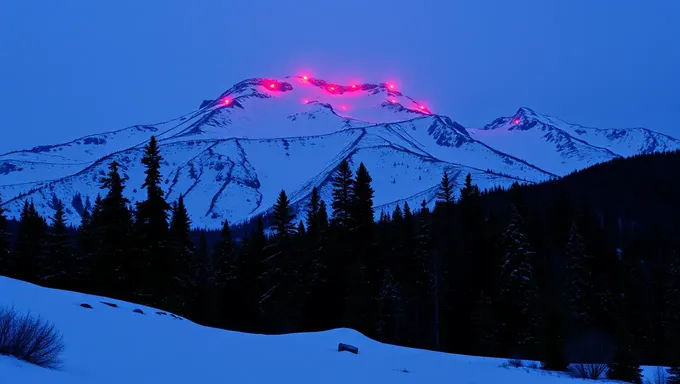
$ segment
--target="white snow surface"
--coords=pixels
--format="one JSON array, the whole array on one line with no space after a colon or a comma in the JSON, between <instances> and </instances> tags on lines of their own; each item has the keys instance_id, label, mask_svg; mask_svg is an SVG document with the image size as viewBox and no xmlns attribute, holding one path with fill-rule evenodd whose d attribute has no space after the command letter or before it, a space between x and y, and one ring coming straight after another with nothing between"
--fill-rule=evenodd
<instances>
[{"instance_id":1,"label":"white snow surface","mask_svg":"<svg viewBox=\"0 0 680 384\"><path fill-rule=\"evenodd\" d=\"M53 323L63 335L66 347L62 366L56 370L41 368L8 356L0 356L0 383L38 384L199 383L228 383L232 384L259 383L334 384L359 383L462 383L495 384L502 383L543 384L578 383L584 381L561 374L549 373L536 369L499 367L507 361L503 359L457 355L393 346L374 341L351 329L337 329L321 332L270 336L235 332L200 326L188 320L158 314L156 309L122 301L74 292L49 289L0 276L0 307L13 307L21 313L29 312ZM337 351L337 343L347 343L359 348L359 355ZM645 372L651 375L655 369L645 366ZM103 302L118 304L117 308L106 306ZM92 309L83 308L79 304L90 304ZM134 313L133 309L141 309L145 314Z\"/></svg>"},{"instance_id":2,"label":"white snow surface","mask_svg":"<svg viewBox=\"0 0 680 384\"><path fill-rule=\"evenodd\" d=\"M32 199L42 216L52 217L57 198L65 202L68 223L78 226L82 208L101 194L100 181L111 161L118 160L127 183L127 196L133 203L145 197L142 189L143 169L140 163L143 147L153 135L158 139L164 161L162 171L168 199L174 200L181 194L185 197L194 227L217 229L225 219L235 223L270 210L281 190L285 189L300 215L314 185L319 187L325 200L330 198L330 179L338 164L347 158L355 169L363 160L374 180L376 215L382 209L392 209L397 202L418 206L423 199L431 205L443 170L450 171L459 185L468 172L479 187L508 186L516 181L538 182L617 157L680 148L680 140L641 128L605 130L578 126L522 108L514 116L498 118L483 129L467 129L448 117L437 114L388 83L368 84L334 84L318 79L292 76L279 79L255 78L238 83L215 99L204 101L198 109L166 122L134 126L115 131L92 135L57 145L45 145L0 155L0 195L10 217L18 217L24 200Z\"/></svg>"}]
</instances>

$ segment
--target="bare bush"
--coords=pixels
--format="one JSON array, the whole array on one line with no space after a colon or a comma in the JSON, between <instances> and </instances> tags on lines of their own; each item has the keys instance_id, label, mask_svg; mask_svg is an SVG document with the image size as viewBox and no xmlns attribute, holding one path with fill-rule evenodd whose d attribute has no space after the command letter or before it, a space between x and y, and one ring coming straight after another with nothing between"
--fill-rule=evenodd
<instances>
[{"instance_id":1,"label":"bare bush","mask_svg":"<svg viewBox=\"0 0 680 384\"><path fill-rule=\"evenodd\" d=\"M30 312L23 315L18 314L14 309L0 309L0 354L13 356L21 360L43 367L55 369L61 365L60 357L65 348L62 335L55 329L53 324L39 317L33 316Z\"/></svg>"},{"instance_id":2,"label":"bare bush","mask_svg":"<svg viewBox=\"0 0 680 384\"><path fill-rule=\"evenodd\" d=\"M600 378L606 370L607 366L606 364L571 364L570 367L571 371L579 378L596 380Z\"/></svg>"},{"instance_id":3,"label":"bare bush","mask_svg":"<svg viewBox=\"0 0 680 384\"><path fill-rule=\"evenodd\" d=\"M509 359L507 363L509 367L519 368L523 366L523 361L519 359Z\"/></svg>"},{"instance_id":4,"label":"bare bush","mask_svg":"<svg viewBox=\"0 0 680 384\"><path fill-rule=\"evenodd\" d=\"M670 381L668 381L668 375L666 369L663 367L657 367L653 378L651 379L645 379L645 384L666 384Z\"/></svg>"}]
</instances>

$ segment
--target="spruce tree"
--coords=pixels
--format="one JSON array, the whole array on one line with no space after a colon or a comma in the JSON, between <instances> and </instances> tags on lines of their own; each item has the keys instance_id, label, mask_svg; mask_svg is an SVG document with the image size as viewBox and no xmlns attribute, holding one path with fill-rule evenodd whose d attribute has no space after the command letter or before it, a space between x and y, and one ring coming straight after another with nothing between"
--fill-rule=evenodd
<instances>
[{"instance_id":1,"label":"spruce tree","mask_svg":"<svg viewBox=\"0 0 680 384\"><path fill-rule=\"evenodd\" d=\"M168 221L168 213L171 207L165 199L165 195L161 187L161 178L160 167L163 160L156 140L153 135L149 142L144 148L144 155L141 161L144 166L145 179L142 186L146 191L146 200L137 203L137 225L140 231L139 235L143 249L147 249L163 242L167 241Z\"/></svg>"},{"instance_id":2,"label":"spruce tree","mask_svg":"<svg viewBox=\"0 0 680 384\"><path fill-rule=\"evenodd\" d=\"M289 201L284 191L282 190L273 209L273 222L275 230L274 242L267 259L267 270L264 277L268 288L261 300L264 312L273 331L290 332L295 331L301 322L302 312L302 299L303 289L300 272L301 262L298 257L299 253L294 251L292 237L294 231L293 216Z\"/></svg>"},{"instance_id":3,"label":"spruce tree","mask_svg":"<svg viewBox=\"0 0 680 384\"><path fill-rule=\"evenodd\" d=\"M320 230L318 222L319 218L321 199L318 190L315 186L312 191L309 204L307 209L306 216L306 221L307 231L311 238L316 238Z\"/></svg>"},{"instance_id":4,"label":"spruce tree","mask_svg":"<svg viewBox=\"0 0 680 384\"><path fill-rule=\"evenodd\" d=\"M352 173L348 162L345 158L339 165L332 183L333 188L332 217L331 223L335 226L341 228L349 228L350 222L350 213L352 209L353 198L352 191L353 182Z\"/></svg>"},{"instance_id":5,"label":"spruce tree","mask_svg":"<svg viewBox=\"0 0 680 384\"><path fill-rule=\"evenodd\" d=\"M65 220L64 203L58 199L47 240L47 256L49 260L49 270L44 271L44 275L42 279L47 285L62 288L73 288L76 278L74 269L73 246Z\"/></svg>"},{"instance_id":6,"label":"spruce tree","mask_svg":"<svg viewBox=\"0 0 680 384\"><path fill-rule=\"evenodd\" d=\"M662 319L663 337L667 344L665 360L671 367L668 371L670 377L669 382L673 384L680 384L680 255L673 251L670 256L664 293L663 320Z\"/></svg>"},{"instance_id":7,"label":"spruce tree","mask_svg":"<svg viewBox=\"0 0 680 384\"><path fill-rule=\"evenodd\" d=\"M437 193L437 204L443 204L448 206L454 204L453 186L449 178L448 171L445 171L442 178L440 183L440 187Z\"/></svg>"},{"instance_id":8,"label":"spruce tree","mask_svg":"<svg viewBox=\"0 0 680 384\"><path fill-rule=\"evenodd\" d=\"M92 211L91 227L95 240L92 264L93 272L92 281L95 282L94 290L97 294L125 299L134 299L133 293L138 287L134 283L144 278L143 274L138 272L131 263L133 258L132 235L133 220L129 207L129 200L124 197L125 183L120 175L118 162L114 161L109 166L109 171L102 181L101 189L106 189L108 193L102 198L98 195Z\"/></svg>"},{"instance_id":9,"label":"spruce tree","mask_svg":"<svg viewBox=\"0 0 680 384\"><path fill-rule=\"evenodd\" d=\"M276 203L273 208L273 215L272 213L277 239L281 240L286 239L294 232L294 225L292 221L294 217L290 203L284 190L281 190Z\"/></svg>"},{"instance_id":10,"label":"spruce tree","mask_svg":"<svg viewBox=\"0 0 680 384\"><path fill-rule=\"evenodd\" d=\"M47 225L45 221L38 213L33 202L25 201L20 216L18 228L10 270L14 270L14 277L18 279L36 283L41 283L41 277L44 276L44 271L50 268L49 261L45 254L45 241Z\"/></svg>"},{"instance_id":11,"label":"spruce tree","mask_svg":"<svg viewBox=\"0 0 680 384\"><path fill-rule=\"evenodd\" d=\"M196 310L195 303L199 298L196 294L197 277L199 266L195 256L194 245L191 239L191 221L185 206L183 197L180 193L178 200L173 204L169 230L171 247L166 257L170 259L165 264L169 269L165 272L170 275L165 292L160 302L169 310L182 314Z\"/></svg>"},{"instance_id":12,"label":"spruce tree","mask_svg":"<svg viewBox=\"0 0 680 384\"><path fill-rule=\"evenodd\" d=\"M565 252L565 256L567 264L568 284L566 292L567 298L567 304L570 311L569 316L575 323L579 332L585 332L592 323L593 306L597 304L593 300L594 286L593 267L594 267L589 254L585 247L584 241L575 223L573 223L569 233Z\"/></svg>"},{"instance_id":13,"label":"spruce tree","mask_svg":"<svg viewBox=\"0 0 680 384\"><path fill-rule=\"evenodd\" d=\"M222 226L220 240L215 245L213 249L213 262L214 264L213 279L216 286L224 288L230 275L234 259L235 245L229 223L226 218Z\"/></svg>"},{"instance_id":14,"label":"spruce tree","mask_svg":"<svg viewBox=\"0 0 680 384\"><path fill-rule=\"evenodd\" d=\"M607 375L609 379L622 381L627 383L642 384L642 379L641 374L642 370L636 360L634 352L631 343L630 336L622 331L621 330L617 336L617 340L615 354L613 360L608 364Z\"/></svg>"},{"instance_id":15,"label":"spruce tree","mask_svg":"<svg viewBox=\"0 0 680 384\"><path fill-rule=\"evenodd\" d=\"M535 351L540 321L539 312L539 296L534 274L534 262L535 252L531 250L524 226L524 222L516 207L512 205L510 221L501 240L501 247L503 254L503 263L501 275L501 284L500 297L503 310L499 312L503 315L502 341L507 352L518 353L531 353Z\"/></svg>"},{"instance_id":16,"label":"spruce tree","mask_svg":"<svg viewBox=\"0 0 680 384\"><path fill-rule=\"evenodd\" d=\"M2 200L0 195L0 275L9 275L8 267L10 260L10 252L11 248L8 221L5 215L6 209L2 205Z\"/></svg>"},{"instance_id":17,"label":"spruce tree","mask_svg":"<svg viewBox=\"0 0 680 384\"><path fill-rule=\"evenodd\" d=\"M146 191L146 200L137 202L136 223L136 231L139 262L136 263L136 270L143 274L146 278L138 280L143 283L144 297L148 297L150 304L158 305L171 293L167 291L171 286L173 262L168 255L169 251L168 224L168 213L171 207L165 199L164 193L161 187L161 175L160 170L162 159L156 139L152 136L149 142L144 148L144 154L141 161L145 169L145 179L142 186Z\"/></svg>"}]
</instances>

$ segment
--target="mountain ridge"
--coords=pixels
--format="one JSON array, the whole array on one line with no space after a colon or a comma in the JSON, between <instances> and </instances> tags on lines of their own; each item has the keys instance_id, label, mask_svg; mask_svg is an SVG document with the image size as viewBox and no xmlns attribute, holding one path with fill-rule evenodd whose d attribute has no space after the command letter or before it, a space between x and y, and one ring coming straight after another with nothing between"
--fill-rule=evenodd
<instances>
[{"instance_id":1,"label":"mountain ridge","mask_svg":"<svg viewBox=\"0 0 680 384\"><path fill-rule=\"evenodd\" d=\"M603 129L578 126L522 107L513 116L497 118L480 130L467 128L449 117L433 112L389 83L343 85L303 76L290 76L282 79L254 78L239 82L211 101L204 101L199 109L157 124L135 125L118 130L89 135L56 145L44 145L0 155L0 194L10 217L18 217L23 199L33 199L41 215L50 216L54 199L61 199L69 205L67 216L70 224L78 225L80 213L75 202L76 194L91 203L100 191L98 183L109 161L118 160L132 203L144 197L140 192L142 169L138 161L143 146L153 134L157 139L164 158L163 169L164 187L169 200L184 195L195 226L216 229L226 219L235 223L269 211L281 189L286 189L300 219L312 187L319 187L325 200L330 198L330 179L339 162L347 158L355 168L361 161L366 164L374 179L376 213L401 201L420 203L413 199L421 198L432 204L434 190L444 170L452 172L454 185L459 186L465 174L470 173L481 188L508 186L514 181L541 182L612 158L651 151L680 149L680 140L645 129Z\"/></svg>"}]
</instances>

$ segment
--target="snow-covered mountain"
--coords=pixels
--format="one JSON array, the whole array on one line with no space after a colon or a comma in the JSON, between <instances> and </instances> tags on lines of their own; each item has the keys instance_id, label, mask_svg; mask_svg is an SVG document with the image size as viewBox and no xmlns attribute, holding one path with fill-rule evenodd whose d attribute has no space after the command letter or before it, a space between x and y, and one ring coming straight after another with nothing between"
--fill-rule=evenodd
<instances>
[{"instance_id":1,"label":"snow-covered mountain","mask_svg":"<svg viewBox=\"0 0 680 384\"><path fill-rule=\"evenodd\" d=\"M432 203L441 174L447 169L456 184L460 184L468 172L480 187L507 186L518 180L537 182L618 156L680 148L679 140L644 129L620 130L602 130L571 125L524 108L512 117L499 118L481 130L467 129L448 117L435 114L424 105L400 92L394 84L334 84L300 75L281 79L249 79L235 85L215 99L204 101L197 110L162 123L129 127L118 131L102 133L55 145L46 145L0 155L0 195L10 216L17 217L24 199L32 199L43 216L51 216L57 199L65 200L69 223L79 224L81 211L100 193L100 180L112 160L119 162L127 182L127 193L132 202L143 198L141 157L144 144L153 136L158 139L164 159L163 170L166 191L171 201L184 194L195 227L218 228L225 218L234 223L269 210L281 189L285 189L296 207L303 208L314 186L319 187L324 198L330 199L330 180L339 163L347 158L354 168L364 161L374 179L375 201L377 209L390 209L397 203L419 204L423 200Z\"/></svg>"},{"instance_id":2,"label":"snow-covered mountain","mask_svg":"<svg viewBox=\"0 0 680 384\"><path fill-rule=\"evenodd\" d=\"M314 384L375 383L384 382L398 384L423 383L449 383L453 382L488 384L505 383L546 384L583 383L565 373L553 373L534 368L504 368L505 359L456 355L383 344L370 339L351 329L335 329L322 332L279 335L260 335L235 332L201 326L190 321L156 309L118 300L73 292L50 289L0 276L0 309L14 309L22 315L28 312L52 323L62 335L65 347L61 368L54 370L38 367L0 353L0 377L3 383L41 384L176 383L285 383ZM359 347L359 355L337 351L338 343L347 343ZM654 380L655 367L643 367L647 379Z\"/></svg>"},{"instance_id":3,"label":"snow-covered mountain","mask_svg":"<svg viewBox=\"0 0 680 384\"><path fill-rule=\"evenodd\" d=\"M545 170L559 175L563 175L591 165L618 157L626 157L638 154L676 150L680 148L680 140L645 128L613 129L592 128L568 123L556 118L539 114L528 108L520 108L515 115L508 117L500 117L481 129L467 129L472 137L506 153L519 157Z\"/></svg>"}]
</instances>

